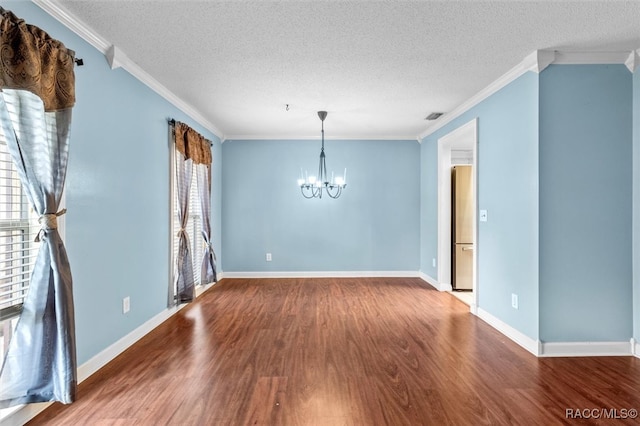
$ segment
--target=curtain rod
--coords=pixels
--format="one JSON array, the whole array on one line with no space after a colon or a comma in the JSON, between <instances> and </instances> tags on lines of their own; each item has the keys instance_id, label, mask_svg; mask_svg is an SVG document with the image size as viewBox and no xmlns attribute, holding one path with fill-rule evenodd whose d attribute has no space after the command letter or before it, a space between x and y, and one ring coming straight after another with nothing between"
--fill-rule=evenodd
<instances>
[{"instance_id":1,"label":"curtain rod","mask_svg":"<svg viewBox=\"0 0 640 426\"><path fill-rule=\"evenodd\" d=\"M78 58L74 59L75 64L78 66L83 66L84 64L83 59L81 58Z\"/></svg>"}]
</instances>

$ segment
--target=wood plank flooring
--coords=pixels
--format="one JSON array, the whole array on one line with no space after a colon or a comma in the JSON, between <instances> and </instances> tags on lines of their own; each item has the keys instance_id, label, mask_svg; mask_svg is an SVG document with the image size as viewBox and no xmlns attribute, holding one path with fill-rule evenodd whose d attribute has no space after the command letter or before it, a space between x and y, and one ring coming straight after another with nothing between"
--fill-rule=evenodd
<instances>
[{"instance_id":1,"label":"wood plank flooring","mask_svg":"<svg viewBox=\"0 0 640 426\"><path fill-rule=\"evenodd\" d=\"M527 425L586 424L584 420L565 419L567 409L618 409L640 409L640 359L629 357L572 358L536 358L468 312L468 307L451 295L434 290L418 278L355 278L351 279L224 279L79 386L78 400L67 407L56 403L28 424L33 425L458 425ZM588 424L638 424L638 419L625 419L592 421Z\"/></svg>"}]
</instances>

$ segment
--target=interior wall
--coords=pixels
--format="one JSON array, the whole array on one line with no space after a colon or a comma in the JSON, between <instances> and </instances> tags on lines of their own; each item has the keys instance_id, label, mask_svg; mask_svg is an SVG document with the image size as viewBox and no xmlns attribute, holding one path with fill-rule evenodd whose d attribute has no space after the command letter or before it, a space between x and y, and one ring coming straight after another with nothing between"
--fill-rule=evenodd
<instances>
[{"instance_id":1,"label":"interior wall","mask_svg":"<svg viewBox=\"0 0 640 426\"><path fill-rule=\"evenodd\" d=\"M102 54L36 6L29 2L3 2L3 6L31 24L35 24L76 52L76 56L84 60L85 65L76 69L76 104L73 111L66 190L65 240L73 276L78 363L82 364L165 309L167 304L170 212L168 117L186 122L214 142L213 188L212 209L213 244L220 259L221 223L220 219L221 175L221 157L220 140L139 81L122 69L111 70ZM131 309L128 314L122 314L122 298L130 296Z\"/></svg>"},{"instance_id":2,"label":"interior wall","mask_svg":"<svg viewBox=\"0 0 640 426\"><path fill-rule=\"evenodd\" d=\"M478 209L488 210L488 222L479 222L478 237L478 265L479 308L489 313L533 339L538 339L538 74L528 72L422 140L421 148L421 271L432 277L437 277L437 270L430 265L437 254L437 140L474 118L478 117ZM519 295L519 310L511 307L511 293Z\"/></svg>"},{"instance_id":3,"label":"interior wall","mask_svg":"<svg viewBox=\"0 0 640 426\"><path fill-rule=\"evenodd\" d=\"M435 281L438 276L437 260L438 248L438 151L437 138L427 143L426 139L421 142L420 151L420 234L420 271ZM459 125L465 124L463 120Z\"/></svg>"},{"instance_id":4,"label":"interior wall","mask_svg":"<svg viewBox=\"0 0 640 426\"><path fill-rule=\"evenodd\" d=\"M551 65L540 74L540 340L550 342L591 341L628 341L632 335L632 76L624 65Z\"/></svg>"},{"instance_id":5,"label":"interior wall","mask_svg":"<svg viewBox=\"0 0 640 426\"><path fill-rule=\"evenodd\" d=\"M420 180L419 145L416 140L325 140L327 170L341 176L347 167L347 186L340 198L304 199L297 184L301 168L317 176L321 140L226 140L223 145L223 242L225 249L225 272L285 271L417 271L419 267L419 188ZM265 261L266 252L272 253L272 262Z\"/></svg>"},{"instance_id":6,"label":"interior wall","mask_svg":"<svg viewBox=\"0 0 640 426\"><path fill-rule=\"evenodd\" d=\"M640 342L640 69L633 74L633 180L633 248L632 252L633 258L633 305L634 327L634 337L637 342Z\"/></svg>"}]
</instances>

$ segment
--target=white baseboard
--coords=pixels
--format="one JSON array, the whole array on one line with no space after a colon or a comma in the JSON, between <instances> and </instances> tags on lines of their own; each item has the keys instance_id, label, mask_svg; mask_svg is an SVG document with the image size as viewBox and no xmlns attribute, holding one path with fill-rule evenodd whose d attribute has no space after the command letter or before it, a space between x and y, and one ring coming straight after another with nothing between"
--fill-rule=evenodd
<instances>
[{"instance_id":1,"label":"white baseboard","mask_svg":"<svg viewBox=\"0 0 640 426\"><path fill-rule=\"evenodd\" d=\"M0 423L3 426L22 426L38 415L52 404L51 402L45 402L43 403L37 403L13 407L1 410L0 411Z\"/></svg>"},{"instance_id":2,"label":"white baseboard","mask_svg":"<svg viewBox=\"0 0 640 426\"><path fill-rule=\"evenodd\" d=\"M516 343L534 355L538 356L540 352L539 342L527 336L494 316L478 306L477 311L477 316Z\"/></svg>"},{"instance_id":3,"label":"white baseboard","mask_svg":"<svg viewBox=\"0 0 640 426\"><path fill-rule=\"evenodd\" d=\"M225 278L339 278L362 277L418 277L418 271L268 271L246 272L232 272L224 273Z\"/></svg>"},{"instance_id":4,"label":"white baseboard","mask_svg":"<svg viewBox=\"0 0 640 426\"><path fill-rule=\"evenodd\" d=\"M419 277L433 287L439 291L445 292L449 292L453 291L451 284L443 284L438 282L437 280L421 271L419 271ZM476 303L471 303L469 306L469 312L474 315L478 316L478 308Z\"/></svg>"},{"instance_id":5,"label":"white baseboard","mask_svg":"<svg viewBox=\"0 0 640 426\"><path fill-rule=\"evenodd\" d=\"M120 339L100 352L80 366L78 368L78 383L82 382L120 354L173 315L186 305L179 305L181 306L166 309L150 319L131 332Z\"/></svg>"},{"instance_id":6,"label":"white baseboard","mask_svg":"<svg viewBox=\"0 0 640 426\"><path fill-rule=\"evenodd\" d=\"M440 290L439 286L439 282L435 279L427 274L421 271L419 271L419 277L428 284L432 286L434 288L438 290Z\"/></svg>"},{"instance_id":7,"label":"white baseboard","mask_svg":"<svg viewBox=\"0 0 640 426\"><path fill-rule=\"evenodd\" d=\"M619 342L541 342L541 352L539 356L544 357L573 357L596 356L627 356L632 355L632 347L628 341L623 341Z\"/></svg>"},{"instance_id":8,"label":"white baseboard","mask_svg":"<svg viewBox=\"0 0 640 426\"><path fill-rule=\"evenodd\" d=\"M153 317L111 345L106 348L78 367L77 373L78 379L78 383L81 383L135 343L187 305L187 303L176 307L168 308ZM0 417L2 426L22 426L50 406L51 402L31 404L6 409L6 417ZM212 283L196 289L196 297L198 297L216 284ZM218 274L218 282L222 279L223 273Z\"/></svg>"},{"instance_id":9,"label":"white baseboard","mask_svg":"<svg viewBox=\"0 0 640 426\"><path fill-rule=\"evenodd\" d=\"M469 308L471 314L478 316L478 311L479 309L476 303L472 303Z\"/></svg>"},{"instance_id":10,"label":"white baseboard","mask_svg":"<svg viewBox=\"0 0 640 426\"><path fill-rule=\"evenodd\" d=\"M631 351L634 356L640 358L640 341L638 341L633 338L632 337L630 341L631 345Z\"/></svg>"},{"instance_id":11,"label":"white baseboard","mask_svg":"<svg viewBox=\"0 0 640 426\"><path fill-rule=\"evenodd\" d=\"M452 291L452 286L449 284L444 283L440 283L434 278L428 275L421 271L420 270L419 275L419 276L422 280L426 282L436 289L440 291Z\"/></svg>"}]
</instances>

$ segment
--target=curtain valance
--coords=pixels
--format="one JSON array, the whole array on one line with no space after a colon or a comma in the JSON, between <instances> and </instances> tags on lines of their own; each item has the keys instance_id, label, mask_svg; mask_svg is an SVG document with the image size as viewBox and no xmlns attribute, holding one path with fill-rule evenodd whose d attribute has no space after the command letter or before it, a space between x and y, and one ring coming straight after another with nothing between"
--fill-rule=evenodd
<instances>
[{"instance_id":1,"label":"curtain valance","mask_svg":"<svg viewBox=\"0 0 640 426\"><path fill-rule=\"evenodd\" d=\"M195 164L206 164L210 165L212 162L211 145L210 141L189 126L180 122L175 122L175 139L176 149L187 159L192 159Z\"/></svg>"},{"instance_id":2,"label":"curtain valance","mask_svg":"<svg viewBox=\"0 0 640 426\"><path fill-rule=\"evenodd\" d=\"M27 24L11 12L0 7L0 88L27 90L41 98L44 103L45 111L55 111L72 107L75 102L74 51L67 49L61 42L51 38L47 33L35 26Z\"/></svg>"}]
</instances>

